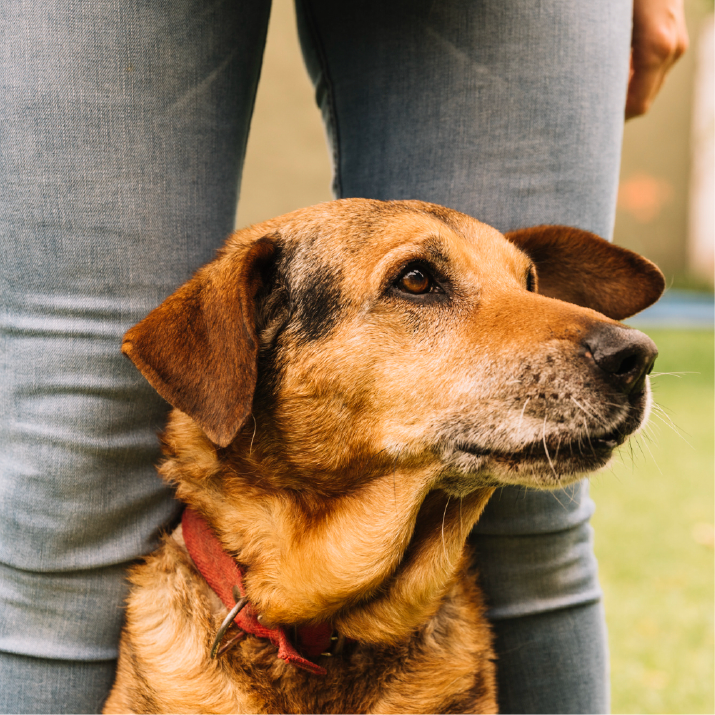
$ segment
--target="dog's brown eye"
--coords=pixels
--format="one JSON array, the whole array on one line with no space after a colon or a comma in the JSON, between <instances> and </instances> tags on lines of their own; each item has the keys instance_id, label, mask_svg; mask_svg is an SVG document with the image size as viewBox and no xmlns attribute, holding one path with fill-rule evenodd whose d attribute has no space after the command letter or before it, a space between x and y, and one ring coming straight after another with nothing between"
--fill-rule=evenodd
<instances>
[{"instance_id":1,"label":"dog's brown eye","mask_svg":"<svg viewBox=\"0 0 715 715\"><path fill-rule=\"evenodd\" d=\"M398 288L410 294L422 294L428 292L432 286L432 279L424 272L418 268L410 268L401 276L397 283Z\"/></svg>"}]
</instances>

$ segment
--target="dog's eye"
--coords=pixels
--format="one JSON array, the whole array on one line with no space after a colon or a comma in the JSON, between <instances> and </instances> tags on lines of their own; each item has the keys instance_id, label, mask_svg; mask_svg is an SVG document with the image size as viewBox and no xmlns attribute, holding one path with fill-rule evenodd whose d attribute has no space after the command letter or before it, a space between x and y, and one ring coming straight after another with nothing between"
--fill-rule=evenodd
<instances>
[{"instance_id":1,"label":"dog's eye","mask_svg":"<svg viewBox=\"0 0 715 715\"><path fill-rule=\"evenodd\" d=\"M412 268L403 273L398 282L398 287L406 292L413 294L420 294L428 292L431 286L431 280L423 271L418 268Z\"/></svg>"},{"instance_id":2,"label":"dog's eye","mask_svg":"<svg viewBox=\"0 0 715 715\"><path fill-rule=\"evenodd\" d=\"M414 266L409 266L399 277L395 284L398 289L406 293L417 295L428 293L434 290L436 284L430 276L421 268Z\"/></svg>"}]
</instances>

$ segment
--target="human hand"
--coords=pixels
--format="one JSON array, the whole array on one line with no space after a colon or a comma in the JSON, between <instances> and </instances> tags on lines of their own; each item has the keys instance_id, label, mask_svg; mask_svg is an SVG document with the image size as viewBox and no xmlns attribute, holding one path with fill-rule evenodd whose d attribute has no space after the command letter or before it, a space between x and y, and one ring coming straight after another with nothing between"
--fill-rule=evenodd
<instances>
[{"instance_id":1,"label":"human hand","mask_svg":"<svg viewBox=\"0 0 715 715\"><path fill-rule=\"evenodd\" d=\"M634 0L631 63L625 114L626 120L644 114L648 109L660 89L668 71L688 47L688 35L685 23L683 0Z\"/></svg>"}]
</instances>

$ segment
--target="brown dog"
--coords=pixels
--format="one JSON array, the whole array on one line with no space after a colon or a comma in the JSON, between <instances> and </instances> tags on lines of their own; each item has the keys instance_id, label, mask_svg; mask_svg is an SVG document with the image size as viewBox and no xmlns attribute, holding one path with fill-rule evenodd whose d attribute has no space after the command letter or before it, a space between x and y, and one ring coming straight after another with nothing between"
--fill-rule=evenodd
<instances>
[{"instance_id":1,"label":"brown dog","mask_svg":"<svg viewBox=\"0 0 715 715\"><path fill-rule=\"evenodd\" d=\"M504 235L465 215L430 204L350 199L302 210L233 234L219 255L126 335L123 349L156 390L175 407L163 438L166 458L159 470L189 507L181 526L133 574L117 679L104 712L496 712L494 662L483 605L465 554L465 539L496 486L510 484L558 488L607 463L614 448L643 423L649 408L648 378L657 350L647 337L616 322L652 304L663 291L663 274L649 261L581 230L547 225Z\"/></svg>"}]
</instances>

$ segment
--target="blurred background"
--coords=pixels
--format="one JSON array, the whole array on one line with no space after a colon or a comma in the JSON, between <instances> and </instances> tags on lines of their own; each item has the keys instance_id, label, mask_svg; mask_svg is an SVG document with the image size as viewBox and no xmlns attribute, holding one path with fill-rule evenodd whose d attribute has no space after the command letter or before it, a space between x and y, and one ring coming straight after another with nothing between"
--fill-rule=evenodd
<instances>
[{"instance_id":1,"label":"blurred background","mask_svg":"<svg viewBox=\"0 0 715 715\"><path fill-rule=\"evenodd\" d=\"M685 0L691 48L675 67L649 114L626 124L614 241L655 260L667 276L668 291L658 304L630 322L654 337L660 351L652 383L656 405L648 428L621 452L614 466L592 478L592 492L597 504L594 527L609 624L614 713L714 713L713 562L713 286L715 237L713 167L714 108L713 0ZM301 58L291 0L274 0L270 27L245 164L237 226L258 222L300 207L330 200L331 169L320 117Z\"/></svg>"}]
</instances>

